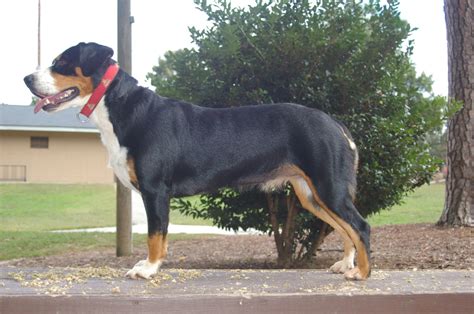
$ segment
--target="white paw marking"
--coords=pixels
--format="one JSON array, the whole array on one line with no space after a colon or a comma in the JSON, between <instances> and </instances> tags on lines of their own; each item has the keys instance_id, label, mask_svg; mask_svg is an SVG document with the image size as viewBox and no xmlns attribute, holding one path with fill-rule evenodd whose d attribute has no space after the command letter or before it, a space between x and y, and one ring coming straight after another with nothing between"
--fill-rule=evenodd
<instances>
[{"instance_id":1,"label":"white paw marking","mask_svg":"<svg viewBox=\"0 0 474 314\"><path fill-rule=\"evenodd\" d=\"M336 263L330 267L330 271L331 271L335 273L345 273L350 270L354 269L354 264L355 250L353 247L344 258Z\"/></svg>"},{"instance_id":2,"label":"white paw marking","mask_svg":"<svg viewBox=\"0 0 474 314\"><path fill-rule=\"evenodd\" d=\"M344 259L337 262L330 267L330 271L331 271L334 273L345 273L345 272L354 268L354 265L350 263L349 263Z\"/></svg>"},{"instance_id":3,"label":"white paw marking","mask_svg":"<svg viewBox=\"0 0 474 314\"><path fill-rule=\"evenodd\" d=\"M357 267L354 268L344 273L344 275L345 279L350 280L362 280L364 279L361 273L359 268Z\"/></svg>"},{"instance_id":4,"label":"white paw marking","mask_svg":"<svg viewBox=\"0 0 474 314\"><path fill-rule=\"evenodd\" d=\"M140 278L149 279L157 273L162 263L163 262L159 261L155 263L150 263L147 258L147 260L142 260L137 263L136 264L132 269L127 272L126 277L133 278L131 279L136 279Z\"/></svg>"}]
</instances>

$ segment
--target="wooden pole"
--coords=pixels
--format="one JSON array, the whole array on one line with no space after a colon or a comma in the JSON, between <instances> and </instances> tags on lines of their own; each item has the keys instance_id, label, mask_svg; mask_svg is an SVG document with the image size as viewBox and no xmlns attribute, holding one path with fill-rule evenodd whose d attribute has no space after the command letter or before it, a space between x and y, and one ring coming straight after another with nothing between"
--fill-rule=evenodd
<instances>
[{"instance_id":1,"label":"wooden pole","mask_svg":"<svg viewBox=\"0 0 474 314\"><path fill-rule=\"evenodd\" d=\"M117 222L116 245L116 256L124 256L131 255L133 250L132 239L132 219L131 196L131 191L126 187L116 178L117 185L116 192L116 203L117 207L116 212ZM131 52L131 24L133 20L130 14L130 0L117 0L118 16L117 20L118 40L118 48L117 54L118 62L122 70L131 75L132 71Z\"/></svg>"},{"instance_id":2,"label":"wooden pole","mask_svg":"<svg viewBox=\"0 0 474 314\"><path fill-rule=\"evenodd\" d=\"M39 70L41 66L41 0L38 0L38 23L37 42L37 47L38 51L37 58L37 69Z\"/></svg>"}]
</instances>

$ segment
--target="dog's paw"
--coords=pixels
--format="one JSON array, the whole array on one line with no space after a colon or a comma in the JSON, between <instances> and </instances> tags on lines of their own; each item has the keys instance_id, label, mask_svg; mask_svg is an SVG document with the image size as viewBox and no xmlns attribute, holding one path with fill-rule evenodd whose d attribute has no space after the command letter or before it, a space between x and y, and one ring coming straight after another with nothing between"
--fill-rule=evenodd
<instances>
[{"instance_id":1,"label":"dog's paw","mask_svg":"<svg viewBox=\"0 0 474 314\"><path fill-rule=\"evenodd\" d=\"M350 280L363 280L367 279L367 275L364 276L359 267L356 267L352 269L345 272L344 275L345 279Z\"/></svg>"},{"instance_id":2,"label":"dog's paw","mask_svg":"<svg viewBox=\"0 0 474 314\"><path fill-rule=\"evenodd\" d=\"M329 269L334 273L345 273L348 271L353 269L354 268L354 264L352 260L344 258L344 259L341 260L332 265Z\"/></svg>"},{"instance_id":3,"label":"dog's paw","mask_svg":"<svg viewBox=\"0 0 474 314\"><path fill-rule=\"evenodd\" d=\"M127 272L126 277L133 278L131 279L136 279L141 278L148 279L155 275L158 271L161 265L161 261L159 261L155 263L151 263L147 260L141 260L130 270Z\"/></svg>"}]
</instances>

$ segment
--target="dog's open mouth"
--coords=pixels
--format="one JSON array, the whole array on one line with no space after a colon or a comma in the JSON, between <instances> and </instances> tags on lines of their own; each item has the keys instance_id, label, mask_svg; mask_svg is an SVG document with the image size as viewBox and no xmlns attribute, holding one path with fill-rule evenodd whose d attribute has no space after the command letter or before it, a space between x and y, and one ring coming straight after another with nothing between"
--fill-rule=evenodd
<instances>
[{"instance_id":1,"label":"dog's open mouth","mask_svg":"<svg viewBox=\"0 0 474 314\"><path fill-rule=\"evenodd\" d=\"M36 113L42 109L46 111L53 111L63 103L72 99L76 97L79 93L79 89L76 87L71 87L53 95L43 95L35 93L36 96L40 97L35 106L34 111Z\"/></svg>"}]
</instances>

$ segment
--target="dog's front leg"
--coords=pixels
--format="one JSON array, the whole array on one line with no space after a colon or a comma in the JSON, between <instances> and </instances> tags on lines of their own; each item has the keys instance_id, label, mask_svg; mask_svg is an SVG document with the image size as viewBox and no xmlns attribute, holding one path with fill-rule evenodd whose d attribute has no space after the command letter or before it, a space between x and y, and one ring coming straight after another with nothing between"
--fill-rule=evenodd
<instances>
[{"instance_id":1,"label":"dog's front leg","mask_svg":"<svg viewBox=\"0 0 474 314\"><path fill-rule=\"evenodd\" d=\"M135 279L140 277L147 279L155 275L158 271L167 253L167 232L169 220L169 196L168 189L164 187L156 190L152 193L149 193L142 191L142 197L144 202L147 215L148 225L148 256L146 260L139 261L126 275L131 278Z\"/></svg>"}]
</instances>

